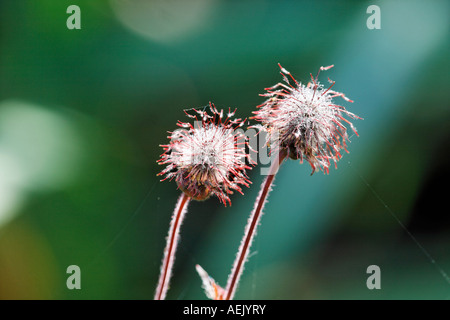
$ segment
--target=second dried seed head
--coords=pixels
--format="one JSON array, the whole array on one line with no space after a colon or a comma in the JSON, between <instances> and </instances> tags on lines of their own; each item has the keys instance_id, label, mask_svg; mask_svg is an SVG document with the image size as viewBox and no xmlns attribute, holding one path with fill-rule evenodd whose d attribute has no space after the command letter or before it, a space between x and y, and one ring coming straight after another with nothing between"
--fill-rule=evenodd
<instances>
[{"instance_id":1,"label":"second dried seed head","mask_svg":"<svg viewBox=\"0 0 450 320\"><path fill-rule=\"evenodd\" d=\"M286 149L290 158L309 161L313 172L321 170L328 174L331 162L337 163L341 156L341 150L347 151L346 144L348 137L346 125L347 123L357 135L355 127L346 117L353 119L361 119L343 107L334 103L333 98L340 97L349 102L354 102L341 93L331 90L334 83L329 78L330 87L326 88L318 81L320 71L329 69L334 66L321 67L315 78L311 75L311 81L306 85L296 81L288 71L279 65L285 82L266 89L266 93L261 95L269 98L259 106L253 118L261 123L260 127L267 132L272 140L276 135L278 147ZM291 78L290 82L287 76Z\"/></svg>"}]
</instances>

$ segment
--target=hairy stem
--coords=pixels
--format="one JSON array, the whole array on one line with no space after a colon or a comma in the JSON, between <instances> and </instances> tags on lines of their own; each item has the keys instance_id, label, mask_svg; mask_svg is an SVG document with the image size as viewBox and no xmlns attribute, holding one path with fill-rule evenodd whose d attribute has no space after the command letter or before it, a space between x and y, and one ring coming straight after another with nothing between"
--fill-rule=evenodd
<instances>
[{"instance_id":1,"label":"hairy stem","mask_svg":"<svg viewBox=\"0 0 450 320\"><path fill-rule=\"evenodd\" d=\"M244 235L230 275L227 284L225 291L225 300L232 300L234 296L238 283L243 271L243 266L247 259L250 249L251 244L261 217L263 208L266 201L276 174L280 165L287 155L287 151L285 149L281 149L278 155L278 159L272 164L269 173L262 184L260 192L256 200L254 208L250 216L246 226Z\"/></svg>"},{"instance_id":2,"label":"hairy stem","mask_svg":"<svg viewBox=\"0 0 450 320\"><path fill-rule=\"evenodd\" d=\"M175 258L175 254L177 245L179 238L179 230L184 218L187 211L187 207L190 200L189 196L183 192L179 198L176 205L171 221L162 263L158 285L156 290L154 300L164 300L169 286L169 282L172 274L172 270Z\"/></svg>"}]
</instances>

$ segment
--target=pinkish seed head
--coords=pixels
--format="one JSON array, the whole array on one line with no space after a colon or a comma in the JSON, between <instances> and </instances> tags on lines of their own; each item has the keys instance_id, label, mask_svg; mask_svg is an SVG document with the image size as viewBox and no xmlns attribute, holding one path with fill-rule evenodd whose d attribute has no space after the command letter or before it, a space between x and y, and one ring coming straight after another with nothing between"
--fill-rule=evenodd
<instances>
[{"instance_id":1,"label":"pinkish seed head","mask_svg":"<svg viewBox=\"0 0 450 320\"><path fill-rule=\"evenodd\" d=\"M177 125L182 128L171 133L169 145L162 145L164 152L158 162L162 165L168 165L157 175L165 175L165 179L175 179L179 188L193 199L198 200L206 200L214 193L223 204L231 203L229 196L235 190L242 193L241 185L249 186L250 182L246 174L246 169L250 169L249 165L250 161L249 155L245 149L248 144L245 135L235 130L243 125L245 120L233 119L234 113L230 111L224 119L223 109L219 112L211 102L209 107L211 114L207 112L193 109L196 114L192 115L185 112L187 116L196 120L195 125L178 121Z\"/></svg>"},{"instance_id":2,"label":"pinkish seed head","mask_svg":"<svg viewBox=\"0 0 450 320\"><path fill-rule=\"evenodd\" d=\"M266 88L266 93L261 95L269 98L259 106L253 118L261 122L262 128L272 136L278 135L278 146L287 150L290 158L308 161L313 169L312 173L321 169L324 173L329 173L329 167L332 160L337 168L337 161L342 157L341 150L348 152L346 148L346 142L348 138L347 129L343 122L349 124L353 131L358 135L356 129L350 121L344 118L344 116L354 119L362 119L341 106L334 103L333 98L340 97L349 102L354 102L341 93L329 89L335 84L330 80L331 86L326 89L318 80L320 71L329 69L334 66L321 67L315 78L311 75L311 82L306 85L296 81L288 71L279 65L281 69L281 73L286 84L279 83L270 88ZM293 82L292 84L286 75L289 75Z\"/></svg>"}]
</instances>

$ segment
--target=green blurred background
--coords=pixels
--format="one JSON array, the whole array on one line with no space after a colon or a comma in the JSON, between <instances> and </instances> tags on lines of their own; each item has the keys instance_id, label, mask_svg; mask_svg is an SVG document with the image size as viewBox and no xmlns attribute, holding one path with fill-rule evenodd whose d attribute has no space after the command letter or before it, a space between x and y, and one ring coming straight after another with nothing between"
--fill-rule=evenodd
<instances>
[{"instance_id":1,"label":"green blurred background","mask_svg":"<svg viewBox=\"0 0 450 320\"><path fill-rule=\"evenodd\" d=\"M170 217L179 194L174 182L159 182L157 160L177 120L187 120L182 110L214 102L218 108L238 108L237 115L246 118L264 99L257 94L281 80L278 61L300 81L304 81L321 66L335 64L335 68L321 74L322 83L329 77L336 81L335 90L344 92L356 102L344 106L365 119L355 123L361 137L352 136L348 153L328 176L318 173L310 177L310 166L292 160L284 164L276 180L237 293L236 299L450 299L450 219L447 207L450 139L449 78L449 1L224 1L217 0L173 1L4 0L0 4L0 299L153 299ZM225 208L215 199L190 204L182 232L168 299L205 299L194 265L201 264L221 285L225 285L248 216L263 178L258 167L249 172L254 185L242 195L232 195L233 206ZM66 267L75 264L81 267L81 290L66 289ZM381 30L368 30L366 8L373 3L381 7ZM68 30L66 8L74 3L81 8L81 30ZM367 290L367 266L378 265L381 269L381 290Z\"/></svg>"}]
</instances>

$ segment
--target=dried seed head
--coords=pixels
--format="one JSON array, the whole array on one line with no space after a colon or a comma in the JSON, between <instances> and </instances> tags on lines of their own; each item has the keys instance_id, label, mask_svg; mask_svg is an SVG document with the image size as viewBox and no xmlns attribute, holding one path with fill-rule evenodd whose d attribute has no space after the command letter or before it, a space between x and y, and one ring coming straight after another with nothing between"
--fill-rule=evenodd
<instances>
[{"instance_id":1,"label":"dried seed head","mask_svg":"<svg viewBox=\"0 0 450 320\"><path fill-rule=\"evenodd\" d=\"M312 82L305 85L296 81L288 71L279 65L281 69L281 73L286 84L279 83L272 87L265 89L266 93L261 95L269 98L260 105L253 118L262 123L261 128L265 130L272 136L278 135L278 147L287 149L290 159L300 159L300 163L304 159L309 162L312 168L312 173L321 169L324 173L329 173L329 167L332 160L337 167L337 162L341 157L341 149L347 152L346 143L348 139L347 129L343 122L347 123L358 136L357 131L351 122L343 117L346 116L353 119L362 119L348 111L342 106L334 104L333 98L340 97L349 102L354 102L341 93L331 90L334 82L328 79L331 84L327 89L317 81L320 71L329 69L334 66L321 67L315 78L310 74ZM288 80L289 75L293 83Z\"/></svg>"},{"instance_id":2,"label":"dried seed head","mask_svg":"<svg viewBox=\"0 0 450 320\"><path fill-rule=\"evenodd\" d=\"M175 179L179 188L193 199L198 200L204 200L215 194L223 204L231 203L229 196L235 190L242 193L241 185L249 186L250 182L246 174L246 169L250 169L249 165L251 160L246 150L248 143L243 133L236 129L242 126L245 120L233 119L234 113L230 111L224 119L223 109L219 112L211 102L209 106L211 115L207 112L193 109L195 113L194 115L185 112L187 116L196 120L195 125L189 123L177 122L181 128L171 133L169 145L162 145L164 152L158 162L162 165L168 165L157 175L165 175L165 179Z\"/></svg>"}]
</instances>

